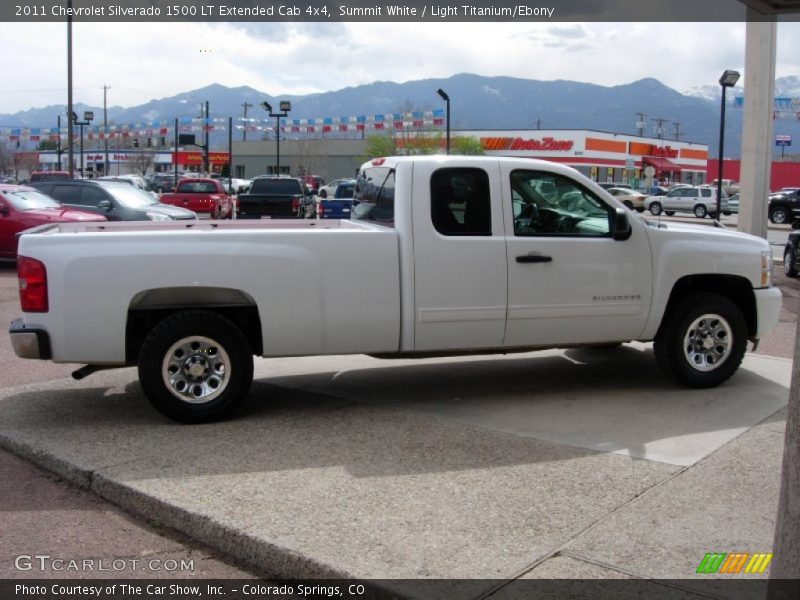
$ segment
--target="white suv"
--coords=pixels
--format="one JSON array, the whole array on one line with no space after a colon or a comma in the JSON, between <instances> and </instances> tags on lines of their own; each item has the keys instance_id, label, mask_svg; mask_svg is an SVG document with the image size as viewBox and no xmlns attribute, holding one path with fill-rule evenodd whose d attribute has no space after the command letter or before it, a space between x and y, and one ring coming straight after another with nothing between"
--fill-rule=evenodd
<instances>
[{"instance_id":1,"label":"white suv","mask_svg":"<svg viewBox=\"0 0 800 600\"><path fill-rule=\"evenodd\" d=\"M658 216L663 212L670 216L677 212L691 212L698 218L703 218L709 215L716 219L716 189L709 187L681 187L672 190L663 196L652 196L647 198L645 202L645 210L649 210L653 216ZM724 215L728 211L727 198L723 195L720 208Z\"/></svg>"}]
</instances>

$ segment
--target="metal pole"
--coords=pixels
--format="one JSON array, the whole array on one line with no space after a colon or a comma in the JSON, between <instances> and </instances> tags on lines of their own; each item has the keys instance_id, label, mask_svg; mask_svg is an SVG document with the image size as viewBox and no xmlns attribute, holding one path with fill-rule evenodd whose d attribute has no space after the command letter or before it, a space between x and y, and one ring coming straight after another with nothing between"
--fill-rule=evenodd
<instances>
[{"instance_id":1,"label":"metal pole","mask_svg":"<svg viewBox=\"0 0 800 600\"><path fill-rule=\"evenodd\" d=\"M205 104L204 137L204 170L206 175L210 175L209 158L209 103L207 100Z\"/></svg>"},{"instance_id":2,"label":"metal pole","mask_svg":"<svg viewBox=\"0 0 800 600\"><path fill-rule=\"evenodd\" d=\"M109 158L108 139L107 109L107 92L108 86L103 85L104 95L104 149L105 153L104 160L104 170L103 174L108 175L110 164Z\"/></svg>"},{"instance_id":3,"label":"metal pole","mask_svg":"<svg viewBox=\"0 0 800 600\"><path fill-rule=\"evenodd\" d=\"M450 155L450 146L451 142L450 135L450 101L449 96L446 101L446 133L447 137L446 140L446 154Z\"/></svg>"},{"instance_id":4,"label":"metal pole","mask_svg":"<svg viewBox=\"0 0 800 600\"><path fill-rule=\"evenodd\" d=\"M82 178L84 175L84 158L83 137L83 122L79 122L80 140L80 174Z\"/></svg>"},{"instance_id":5,"label":"metal pole","mask_svg":"<svg viewBox=\"0 0 800 600\"><path fill-rule=\"evenodd\" d=\"M68 0L67 7L68 11L67 16L67 65L68 103L67 107L68 125L68 169L70 178L74 177L73 127L73 104L72 65L72 0Z\"/></svg>"},{"instance_id":6,"label":"metal pole","mask_svg":"<svg viewBox=\"0 0 800 600\"><path fill-rule=\"evenodd\" d=\"M174 185L173 189L177 188L178 176L178 149L179 135L178 118L175 118L174 123L174 150L173 154L174 176Z\"/></svg>"},{"instance_id":7,"label":"metal pole","mask_svg":"<svg viewBox=\"0 0 800 600\"><path fill-rule=\"evenodd\" d=\"M723 166L724 131L725 120L726 86L722 85L721 106L720 128L719 145L718 168L717 188L716 209L715 219L719 220L721 217L721 200L722 188Z\"/></svg>"},{"instance_id":8,"label":"metal pole","mask_svg":"<svg viewBox=\"0 0 800 600\"><path fill-rule=\"evenodd\" d=\"M57 166L57 170L60 171L62 170L61 156L62 154L61 139L60 133L61 135L61 115L58 115L57 120L57 135L58 133L57 142L57 160L58 158Z\"/></svg>"},{"instance_id":9,"label":"metal pole","mask_svg":"<svg viewBox=\"0 0 800 600\"><path fill-rule=\"evenodd\" d=\"M280 176L280 115L276 115L277 124L276 131L276 174Z\"/></svg>"},{"instance_id":10,"label":"metal pole","mask_svg":"<svg viewBox=\"0 0 800 600\"><path fill-rule=\"evenodd\" d=\"M232 184L232 170L233 166L232 161L232 126L233 118L229 116L228 125L228 156L229 178L229 191L233 191Z\"/></svg>"}]
</instances>

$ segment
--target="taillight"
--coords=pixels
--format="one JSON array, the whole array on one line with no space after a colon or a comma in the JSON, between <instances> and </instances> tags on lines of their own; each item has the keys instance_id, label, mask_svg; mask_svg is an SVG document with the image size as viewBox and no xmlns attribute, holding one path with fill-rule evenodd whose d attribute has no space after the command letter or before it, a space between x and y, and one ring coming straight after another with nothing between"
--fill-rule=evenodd
<instances>
[{"instance_id":1,"label":"taillight","mask_svg":"<svg viewBox=\"0 0 800 600\"><path fill-rule=\"evenodd\" d=\"M293 212L297 213L299 210L299 200L296 198L292 198L291 204L291 208Z\"/></svg>"},{"instance_id":2,"label":"taillight","mask_svg":"<svg viewBox=\"0 0 800 600\"><path fill-rule=\"evenodd\" d=\"M34 259L18 255L17 262L19 289L21 308L23 312L48 312L48 299L46 267L43 263Z\"/></svg>"},{"instance_id":3,"label":"taillight","mask_svg":"<svg viewBox=\"0 0 800 600\"><path fill-rule=\"evenodd\" d=\"M317 205L317 213L320 218L322 218L324 214L325 209L324 208L324 204L320 201Z\"/></svg>"}]
</instances>

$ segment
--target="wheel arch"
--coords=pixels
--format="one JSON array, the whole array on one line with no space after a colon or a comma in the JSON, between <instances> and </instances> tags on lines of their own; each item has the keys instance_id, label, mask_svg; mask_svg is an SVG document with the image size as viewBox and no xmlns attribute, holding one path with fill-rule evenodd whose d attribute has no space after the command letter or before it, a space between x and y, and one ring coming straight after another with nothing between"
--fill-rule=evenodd
<instances>
[{"instance_id":1,"label":"wheel arch","mask_svg":"<svg viewBox=\"0 0 800 600\"><path fill-rule=\"evenodd\" d=\"M200 286L196 287L171 287L146 290L136 294L129 304L127 315L125 337L126 363L135 364L145 338L155 325L171 314L185 310L204 309L220 314L235 323L247 338L254 354L260 355L263 350L261 319L257 305L253 298L245 292L236 289Z\"/></svg>"},{"instance_id":2,"label":"wheel arch","mask_svg":"<svg viewBox=\"0 0 800 600\"><path fill-rule=\"evenodd\" d=\"M733 275L711 274L697 274L685 276L677 281L673 287L659 328L659 332L668 320L668 316L688 297L695 294L705 292L719 294L728 298L742 311L747 327L748 337L755 336L757 329L757 314L755 297L752 286L746 278Z\"/></svg>"}]
</instances>

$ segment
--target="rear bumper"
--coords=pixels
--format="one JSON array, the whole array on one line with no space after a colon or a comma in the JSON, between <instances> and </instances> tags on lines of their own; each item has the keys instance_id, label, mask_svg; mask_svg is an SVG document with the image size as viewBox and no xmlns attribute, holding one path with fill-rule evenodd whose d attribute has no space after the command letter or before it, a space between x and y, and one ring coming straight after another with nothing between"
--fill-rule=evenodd
<instances>
[{"instance_id":1,"label":"rear bumper","mask_svg":"<svg viewBox=\"0 0 800 600\"><path fill-rule=\"evenodd\" d=\"M19 318L12 321L9 332L13 348L18 357L30 359L49 359L52 357L49 336L45 330L28 326Z\"/></svg>"},{"instance_id":2,"label":"rear bumper","mask_svg":"<svg viewBox=\"0 0 800 600\"><path fill-rule=\"evenodd\" d=\"M754 337L758 339L776 327L779 322L782 304L782 294L778 288L773 287L769 288L759 289L754 290L756 305L757 329Z\"/></svg>"}]
</instances>

